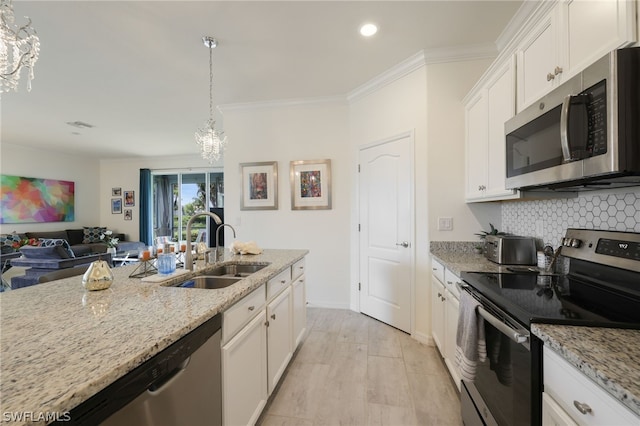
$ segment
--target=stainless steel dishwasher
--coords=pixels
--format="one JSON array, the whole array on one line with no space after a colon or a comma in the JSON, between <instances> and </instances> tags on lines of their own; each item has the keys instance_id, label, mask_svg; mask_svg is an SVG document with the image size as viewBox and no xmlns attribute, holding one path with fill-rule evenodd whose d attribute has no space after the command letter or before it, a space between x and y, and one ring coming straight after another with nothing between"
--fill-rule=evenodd
<instances>
[{"instance_id":1,"label":"stainless steel dishwasher","mask_svg":"<svg viewBox=\"0 0 640 426\"><path fill-rule=\"evenodd\" d=\"M71 423L83 425L150 425L159 426L164 425L217 426L222 424L221 366L221 316L218 315L202 325L71 411Z\"/></svg>"}]
</instances>

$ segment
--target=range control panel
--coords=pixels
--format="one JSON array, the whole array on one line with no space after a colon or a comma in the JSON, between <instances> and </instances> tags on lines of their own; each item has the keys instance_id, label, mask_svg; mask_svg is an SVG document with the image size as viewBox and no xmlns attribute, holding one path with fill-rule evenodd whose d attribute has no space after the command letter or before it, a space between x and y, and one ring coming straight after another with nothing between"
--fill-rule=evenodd
<instances>
[{"instance_id":1,"label":"range control panel","mask_svg":"<svg viewBox=\"0 0 640 426\"><path fill-rule=\"evenodd\" d=\"M565 236L562 240L562 255L568 257L584 260L633 271L640 272L640 234L625 232L592 230L568 228Z\"/></svg>"}]
</instances>

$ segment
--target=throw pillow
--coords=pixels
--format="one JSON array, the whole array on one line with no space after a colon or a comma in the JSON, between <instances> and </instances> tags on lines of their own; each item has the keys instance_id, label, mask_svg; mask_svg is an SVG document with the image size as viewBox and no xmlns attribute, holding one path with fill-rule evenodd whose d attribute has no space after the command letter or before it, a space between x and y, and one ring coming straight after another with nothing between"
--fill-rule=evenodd
<instances>
[{"instance_id":1,"label":"throw pillow","mask_svg":"<svg viewBox=\"0 0 640 426\"><path fill-rule=\"evenodd\" d=\"M34 259L64 259L61 255L62 250L59 250L59 246L42 247L24 246L20 248L20 251L25 258Z\"/></svg>"},{"instance_id":2,"label":"throw pillow","mask_svg":"<svg viewBox=\"0 0 640 426\"><path fill-rule=\"evenodd\" d=\"M72 250L68 241L64 239L47 239L41 238L40 241L42 247L59 246L65 253L67 258L73 258L76 256Z\"/></svg>"},{"instance_id":3,"label":"throw pillow","mask_svg":"<svg viewBox=\"0 0 640 426\"><path fill-rule=\"evenodd\" d=\"M83 227L84 233L83 244L97 243L102 242L100 236L106 231L106 227Z\"/></svg>"},{"instance_id":4,"label":"throw pillow","mask_svg":"<svg viewBox=\"0 0 640 426\"><path fill-rule=\"evenodd\" d=\"M84 234L84 230L82 229L67 229L66 232L68 237L67 240L71 246L82 244L83 244Z\"/></svg>"}]
</instances>

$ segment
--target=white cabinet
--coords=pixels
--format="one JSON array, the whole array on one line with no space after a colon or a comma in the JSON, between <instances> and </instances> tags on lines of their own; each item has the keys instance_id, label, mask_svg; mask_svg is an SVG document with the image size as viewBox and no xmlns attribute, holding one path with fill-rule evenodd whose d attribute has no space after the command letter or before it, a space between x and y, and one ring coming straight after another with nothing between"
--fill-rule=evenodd
<instances>
[{"instance_id":1,"label":"white cabinet","mask_svg":"<svg viewBox=\"0 0 640 426\"><path fill-rule=\"evenodd\" d=\"M542 424L545 426L578 426L571 418L555 401L548 393L543 392L542 399L542 407L543 413Z\"/></svg>"},{"instance_id":2,"label":"white cabinet","mask_svg":"<svg viewBox=\"0 0 640 426\"><path fill-rule=\"evenodd\" d=\"M456 340L459 306L459 297L455 283L462 281L457 276L450 271L446 270L443 265L436 260L432 258L432 331L432 337L441 354L454 381L460 391L460 375L459 370L455 362Z\"/></svg>"},{"instance_id":3,"label":"white cabinet","mask_svg":"<svg viewBox=\"0 0 640 426\"><path fill-rule=\"evenodd\" d=\"M267 329L268 391L269 395L272 393L289 362L292 355L292 333L291 329L292 325L291 304L290 298L291 294L291 289L287 288L267 305L267 317L268 325Z\"/></svg>"},{"instance_id":4,"label":"white cabinet","mask_svg":"<svg viewBox=\"0 0 640 426\"><path fill-rule=\"evenodd\" d=\"M605 390L552 350L545 346L543 350L543 371L544 383L543 404L543 426L558 424L564 416L568 416L577 425L625 425L640 424L640 418L637 416ZM561 424L570 424L569 421Z\"/></svg>"},{"instance_id":5,"label":"white cabinet","mask_svg":"<svg viewBox=\"0 0 640 426\"><path fill-rule=\"evenodd\" d=\"M268 398L267 389L267 340L265 320L265 310L263 306L251 321L227 343L222 348L223 425L240 425L255 424Z\"/></svg>"},{"instance_id":6,"label":"white cabinet","mask_svg":"<svg viewBox=\"0 0 640 426\"><path fill-rule=\"evenodd\" d=\"M628 0L562 0L541 18L533 29L528 30L526 35L519 44L517 51L517 96L518 112L527 107L564 81L579 72L611 50L629 45L637 41L636 22L636 4Z\"/></svg>"},{"instance_id":7,"label":"white cabinet","mask_svg":"<svg viewBox=\"0 0 640 426\"><path fill-rule=\"evenodd\" d=\"M305 275L301 275L295 279L292 285L292 295L293 331L292 338L294 351L298 347L304 336L306 331L306 318L307 314L306 307L306 298Z\"/></svg>"},{"instance_id":8,"label":"white cabinet","mask_svg":"<svg viewBox=\"0 0 640 426\"><path fill-rule=\"evenodd\" d=\"M487 77L483 84L465 105L466 119L466 202L483 201L490 201L516 198L520 195L515 191L506 189L506 147L504 125L515 114L515 65L513 59L509 59L493 70Z\"/></svg>"}]
</instances>

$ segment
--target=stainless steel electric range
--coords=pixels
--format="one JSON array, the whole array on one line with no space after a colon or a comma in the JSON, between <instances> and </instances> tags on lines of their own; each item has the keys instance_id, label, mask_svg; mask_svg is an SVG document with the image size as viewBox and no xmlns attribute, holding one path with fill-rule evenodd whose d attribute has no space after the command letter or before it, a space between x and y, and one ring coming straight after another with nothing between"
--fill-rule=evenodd
<instances>
[{"instance_id":1,"label":"stainless steel electric range","mask_svg":"<svg viewBox=\"0 0 640 426\"><path fill-rule=\"evenodd\" d=\"M479 364L474 382L463 381L461 400L463 421L465 425L541 425L542 361L542 342L529 332L532 323L547 323L573 325L640 329L640 234L624 232L568 229L562 241L561 255L569 260L568 274L550 274L531 268L511 268L512 273L462 273L463 289L475 297L481 304L477 311L484 319L487 348L487 360Z\"/></svg>"}]
</instances>

